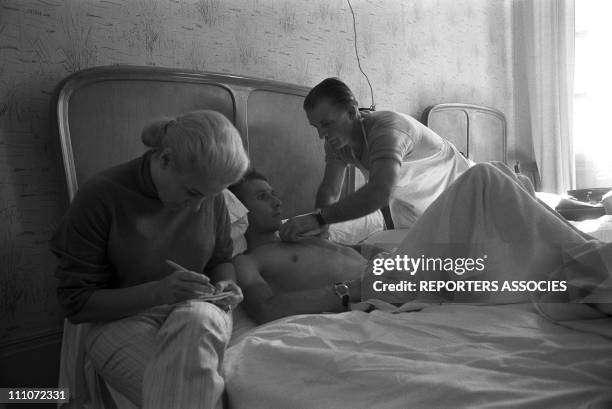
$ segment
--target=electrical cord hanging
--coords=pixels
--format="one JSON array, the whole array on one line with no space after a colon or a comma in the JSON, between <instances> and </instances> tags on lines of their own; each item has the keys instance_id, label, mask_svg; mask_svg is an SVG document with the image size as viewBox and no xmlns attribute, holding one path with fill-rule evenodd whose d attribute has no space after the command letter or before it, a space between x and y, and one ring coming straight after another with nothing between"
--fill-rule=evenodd
<instances>
[{"instance_id":1,"label":"electrical cord hanging","mask_svg":"<svg viewBox=\"0 0 612 409\"><path fill-rule=\"evenodd\" d=\"M373 89L371 83L367 75L362 68L360 63L360 59L357 47L357 38L356 23L355 14L351 4L350 0L347 0L352 16L353 23L354 37L354 47L358 65L359 69L363 75L366 79L370 89L371 97L371 103L370 110L374 112L375 108Z\"/></svg>"}]
</instances>

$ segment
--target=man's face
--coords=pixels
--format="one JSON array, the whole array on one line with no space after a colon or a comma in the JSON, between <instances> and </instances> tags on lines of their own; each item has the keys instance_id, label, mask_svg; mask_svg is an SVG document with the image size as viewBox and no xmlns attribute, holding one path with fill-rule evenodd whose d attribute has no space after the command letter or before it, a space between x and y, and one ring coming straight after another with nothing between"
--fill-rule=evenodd
<instances>
[{"instance_id":1,"label":"man's face","mask_svg":"<svg viewBox=\"0 0 612 409\"><path fill-rule=\"evenodd\" d=\"M310 124L317 129L318 134L321 139L325 139L333 148L338 149L349 144L353 127L353 115L346 109L330 103L328 99L324 98L317 103L314 108L306 112L307 117Z\"/></svg>"},{"instance_id":2,"label":"man's face","mask_svg":"<svg viewBox=\"0 0 612 409\"><path fill-rule=\"evenodd\" d=\"M272 232L278 230L282 222L281 213L281 208L282 202L267 181L257 179L253 179L243 184L240 188L237 196L249 211L248 215L249 227L260 232Z\"/></svg>"}]
</instances>

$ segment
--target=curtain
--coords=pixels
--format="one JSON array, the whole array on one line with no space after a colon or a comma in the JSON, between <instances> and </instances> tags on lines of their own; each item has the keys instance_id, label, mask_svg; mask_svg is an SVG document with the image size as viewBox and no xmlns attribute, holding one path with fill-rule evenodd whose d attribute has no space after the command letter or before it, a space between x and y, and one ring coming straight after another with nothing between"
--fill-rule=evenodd
<instances>
[{"instance_id":1,"label":"curtain","mask_svg":"<svg viewBox=\"0 0 612 409\"><path fill-rule=\"evenodd\" d=\"M533 151L541 179L540 190L561 193L575 187L575 170L572 140L573 90L574 74L574 0L516 0L515 25L517 44L516 63L524 73L529 119L533 144Z\"/></svg>"}]
</instances>

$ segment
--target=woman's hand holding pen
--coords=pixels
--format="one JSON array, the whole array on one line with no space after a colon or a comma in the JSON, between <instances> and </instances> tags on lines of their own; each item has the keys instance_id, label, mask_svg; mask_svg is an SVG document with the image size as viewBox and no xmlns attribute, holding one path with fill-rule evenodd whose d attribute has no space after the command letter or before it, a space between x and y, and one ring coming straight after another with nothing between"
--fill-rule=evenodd
<instances>
[{"instance_id":1,"label":"woman's hand holding pen","mask_svg":"<svg viewBox=\"0 0 612 409\"><path fill-rule=\"evenodd\" d=\"M220 280L213 286L207 276L189 270L170 260L166 260L166 263L175 270L172 274L159 282L159 287L161 287L161 298L163 302L168 304L193 299L200 299L211 302L226 310L231 310L243 300L243 294L240 287L233 280ZM214 298L215 295L220 298Z\"/></svg>"},{"instance_id":2,"label":"woman's hand holding pen","mask_svg":"<svg viewBox=\"0 0 612 409\"><path fill-rule=\"evenodd\" d=\"M174 272L158 282L157 288L157 295L161 304L171 304L191 299L195 299L200 297L214 294L217 290L210 282L209 278L202 274L191 271L177 264L167 260L166 263L175 270Z\"/></svg>"}]
</instances>

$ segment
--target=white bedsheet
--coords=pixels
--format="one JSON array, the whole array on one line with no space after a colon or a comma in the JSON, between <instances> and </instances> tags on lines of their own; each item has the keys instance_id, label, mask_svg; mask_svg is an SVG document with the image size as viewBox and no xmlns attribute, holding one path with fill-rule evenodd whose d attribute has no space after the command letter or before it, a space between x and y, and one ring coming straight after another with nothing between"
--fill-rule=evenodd
<instances>
[{"instance_id":1,"label":"white bedsheet","mask_svg":"<svg viewBox=\"0 0 612 409\"><path fill-rule=\"evenodd\" d=\"M234 409L279 408L368 408L550 408L612 408L612 339L599 335L574 330L552 323L525 306L504 306L436 305L417 312L394 314L381 311L366 313L355 311L339 314L293 316L252 329L227 351L225 368L230 407ZM592 320L591 325L612 326L612 318Z\"/></svg>"},{"instance_id":2,"label":"white bedsheet","mask_svg":"<svg viewBox=\"0 0 612 409\"><path fill-rule=\"evenodd\" d=\"M605 215L595 219L586 220L578 222L570 222L580 230L602 241L607 242L612 242L612 215Z\"/></svg>"},{"instance_id":3,"label":"white bedsheet","mask_svg":"<svg viewBox=\"0 0 612 409\"><path fill-rule=\"evenodd\" d=\"M573 221L568 222L580 230L604 242L612 242L612 215L605 215L598 218L586 220L578 222ZM389 251L393 251L406 236L409 229L396 229L392 230L384 230L373 234L366 239L363 243L371 244Z\"/></svg>"}]
</instances>

